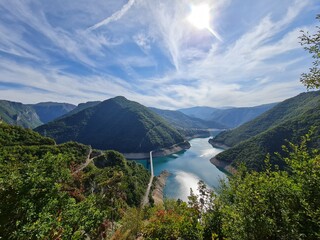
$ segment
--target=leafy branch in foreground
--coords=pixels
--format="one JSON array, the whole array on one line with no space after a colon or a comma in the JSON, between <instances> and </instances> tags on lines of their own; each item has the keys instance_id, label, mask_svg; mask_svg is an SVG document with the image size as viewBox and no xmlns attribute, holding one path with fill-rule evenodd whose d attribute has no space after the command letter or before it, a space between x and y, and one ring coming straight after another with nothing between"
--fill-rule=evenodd
<instances>
[{"instance_id":1,"label":"leafy branch in foreground","mask_svg":"<svg viewBox=\"0 0 320 240\"><path fill-rule=\"evenodd\" d=\"M301 82L309 89L319 89L320 87L320 67L319 69L320 63L320 28L318 25L317 28L317 32L314 34L310 34L309 32L301 31L303 33L301 37L300 38L300 42L302 46L306 46L303 48L310 53L314 59L313 64L313 66L309 69L309 73L303 73L301 76ZM320 14L318 15L317 15L316 19L320 20Z\"/></svg>"}]
</instances>

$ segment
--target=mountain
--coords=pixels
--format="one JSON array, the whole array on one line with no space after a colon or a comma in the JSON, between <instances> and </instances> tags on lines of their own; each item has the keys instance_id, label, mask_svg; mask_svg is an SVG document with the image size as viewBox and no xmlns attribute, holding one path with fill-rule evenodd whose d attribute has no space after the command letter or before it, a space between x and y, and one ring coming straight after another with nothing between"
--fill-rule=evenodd
<instances>
[{"instance_id":1,"label":"mountain","mask_svg":"<svg viewBox=\"0 0 320 240\"><path fill-rule=\"evenodd\" d=\"M34 128L48 122L53 120L65 114L75 108L75 106L71 104L63 103L47 102L35 104L25 104L17 102L13 102L4 100L0 100L0 115L5 122L12 125L16 125L21 126L25 128Z\"/></svg>"},{"instance_id":2,"label":"mountain","mask_svg":"<svg viewBox=\"0 0 320 240\"><path fill-rule=\"evenodd\" d=\"M183 137L172 127L164 120L146 107L136 102L130 101L123 97L116 97L102 102L95 106L87 108L70 116L65 117L41 126L35 129L39 133L52 137L59 143L65 142L70 140L88 144L99 149L111 149L126 153L140 153L162 148L169 147L176 144L185 142Z\"/></svg>"},{"instance_id":3,"label":"mountain","mask_svg":"<svg viewBox=\"0 0 320 240\"><path fill-rule=\"evenodd\" d=\"M178 110L191 117L201 119L207 121L212 122L223 125L225 129L226 128L234 128L240 126L240 125L253 119L275 106L278 103L270 103L272 104L267 104L251 107L241 107L237 108L233 107L223 108L201 107L195 107L182 109Z\"/></svg>"},{"instance_id":4,"label":"mountain","mask_svg":"<svg viewBox=\"0 0 320 240\"><path fill-rule=\"evenodd\" d=\"M267 111L276 105L278 103L270 103L272 104L268 104L252 107L244 107L236 108L222 109L218 109L212 113L209 119L216 122L225 124L228 128L234 128L255 118Z\"/></svg>"},{"instance_id":5,"label":"mountain","mask_svg":"<svg viewBox=\"0 0 320 240\"><path fill-rule=\"evenodd\" d=\"M194 107L181 109L177 110L179 111L191 117L192 117L204 120L210 120L212 116L212 115L216 110L220 110L218 108L214 108L205 106L198 106Z\"/></svg>"},{"instance_id":6,"label":"mountain","mask_svg":"<svg viewBox=\"0 0 320 240\"><path fill-rule=\"evenodd\" d=\"M71 104L65 103L47 102L44 102L36 104L32 104L26 105L32 107L36 112L39 117L40 121L43 123L47 123L71 111L76 108L76 106Z\"/></svg>"},{"instance_id":7,"label":"mountain","mask_svg":"<svg viewBox=\"0 0 320 240\"><path fill-rule=\"evenodd\" d=\"M235 166L240 163L244 162L249 169L261 170L264 164L264 160L267 153L271 154L271 162L283 166L283 163L278 161L274 153L275 152L283 153L281 146L286 144L287 140L297 144L303 135L307 134L309 130L316 127L310 141L310 147L320 149L320 91L316 91L301 94L295 97L286 100L278 104L268 111L251 121L244 124L236 129L222 132L209 142L215 146L227 145L232 147L214 157L221 162Z\"/></svg>"},{"instance_id":8,"label":"mountain","mask_svg":"<svg viewBox=\"0 0 320 240\"><path fill-rule=\"evenodd\" d=\"M203 129L213 128L220 129L225 129L226 127L225 125L218 123L214 121L207 121L193 117L191 117L179 111L169 110L165 110L154 108L150 108L151 110L159 115L168 121L169 123L178 128L185 128L190 129L194 128Z\"/></svg>"},{"instance_id":9,"label":"mountain","mask_svg":"<svg viewBox=\"0 0 320 240\"><path fill-rule=\"evenodd\" d=\"M4 100L0 100L0 116L5 122L9 124L23 126L21 127L28 128L33 128L38 126L42 124L41 119L40 121L39 117L34 109L30 106L25 105L21 103L8 101Z\"/></svg>"},{"instance_id":10,"label":"mountain","mask_svg":"<svg viewBox=\"0 0 320 240\"><path fill-rule=\"evenodd\" d=\"M60 118L64 118L65 117L70 116L79 112L87 108L92 107L97 105L102 102L100 101L89 101L89 102L77 104L79 105L72 110L65 114L60 117Z\"/></svg>"}]
</instances>

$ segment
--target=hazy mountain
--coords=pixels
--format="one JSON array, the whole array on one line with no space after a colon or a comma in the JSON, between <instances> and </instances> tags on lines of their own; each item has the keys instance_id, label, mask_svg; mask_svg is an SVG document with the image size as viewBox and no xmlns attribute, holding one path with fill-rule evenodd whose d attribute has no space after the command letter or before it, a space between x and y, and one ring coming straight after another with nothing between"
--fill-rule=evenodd
<instances>
[{"instance_id":1,"label":"hazy mountain","mask_svg":"<svg viewBox=\"0 0 320 240\"><path fill-rule=\"evenodd\" d=\"M42 123L46 123L56 119L57 118L71 111L76 108L76 106L71 104L65 103L47 102L44 102L40 103L27 105L34 109L38 115Z\"/></svg>"},{"instance_id":2,"label":"hazy mountain","mask_svg":"<svg viewBox=\"0 0 320 240\"><path fill-rule=\"evenodd\" d=\"M244 107L236 108L222 109L218 109L211 114L210 119L219 123L221 123L225 124L228 128L232 128L240 126L240 125L249 121L255 118L275 106L278 103L270 103L272 104L268 104L252 107Z\"/></svg>"},{"instance_id":3,"label":"hazy mountain","mask_svg":"<svg viewBox=\"0 0 320 240\"><path fill-rule=\"evenodd\" d=\"M116 97L102 102L95 106L87 108L77 113L46 124L35 129L38 132L54 138L59 143L71 140L91 145L95 148L102 149L112 149L127 153L134 152L145 152L164 147L168 147L178 143L184 142L183 137L163 119L146 107L136 102L130 101L123 97Z\"/></svg>"},{"instance_id":4,"label":"hazy mountain","mask_svg":"<svg viewBox=\"0 0 320 240\"><path fill-rule=\"evenodd\" d=\"M267 153L271 153L273 162L276 163L277 161L273 153L276 152L281 152L281 146L285 144L287 140L297 143L303 135L305 135L313 126L316 127L314 134L311 139L310 147L320 148L320 91L303 93L295 97L286 100L278 104L268 111L251 121L244 124L236 129L223 132L210 141L214 145L224 144L233 147L215 156L218 159L229 163L234 166L241 162L245 162L249 168L260 169L264 163L264 159Z\"/></svg>"},{"instance_id":5,"label":"hazy mountain","mask_svg":"<svg viewBox=\"0 0 320 240\"><path fill-rule=\"evenodd\" d=\"M17 125L21 126L25 128L33 128L38 126L42 124L41 119L40 121L39 117L36 112L32 107L25 105L21 103L8 101L4 100L0 100L0 115L3 120L7 123L13 125Z\"/></svg>"},{"instance_id":6,"label":"hazy mountain","mask_svg":"<svg viewBox=\"0 0 320 240\"><path fill-rule=\"evenodd\" d=\"M178 110L189 116L207 121L216 122L214 123L220 124L224 126L224 128L233 128L239 126L244 123L249 121L260 115L266 111L270 109L278 103L273 103L251 107L241 107L237 108L233 107L218 108L206 107L195 107L182 109Z\"/></svg>"},{"instance_id":7,"label":"hazy mountain","mask_svg":"<svg viewBox=\"0 0 320 240\"><path fill-rule=\"evenodd\" d=\"M203 129L213 128L220 129L225 129L226 127L225 125L218 123L214 121L207 121L193 117L191 117L179 111L169 110L165 110L154 108L149 108L153 111L168 121L169 123L178 128L185 128L190 129L194 128Z\"/></svg>"},{"instance_id":8,"label":"hazy mountain","mask_svg":"<svg viewBox=\"0 0 320 240\"><path fill-rule=\"evenodd\" d=\"M211 120L212 116L212 115L216 110L220 110L218 108L214 108L205 106L198 106L194 107L181 109L177 110L179 111L191 117L192 117L204 120Z\"/></svg>"}]
</instances>

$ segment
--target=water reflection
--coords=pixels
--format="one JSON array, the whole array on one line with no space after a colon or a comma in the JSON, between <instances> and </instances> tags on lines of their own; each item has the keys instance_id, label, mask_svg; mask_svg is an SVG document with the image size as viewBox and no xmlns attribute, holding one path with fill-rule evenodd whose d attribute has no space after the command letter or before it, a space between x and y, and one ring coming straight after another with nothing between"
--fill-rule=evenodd
<instances>
[{"instance_id":1,"label":"water reflection","mask_svg":"<svg viewBox=\"0 0 320 240\"><path fill-rule=\"evenodd\" d=\"M219 179L226 177L224 173L219 170L208 160L223 150L214 148L208 143L208 138L197 138L190 141L191 147L189 150L181 152L172 156L158 158L154 158L154 169L155 175L159 175L164 170L168 170L171 174L168 179L164 192L166 197L177 199L179 198L186 201L191 187L196 193L197 184L200 179L204 181L210 188L217 188L219 185ZM143 160L138 161L146 166L146 161Z\"/></svg>"}]
</instances>

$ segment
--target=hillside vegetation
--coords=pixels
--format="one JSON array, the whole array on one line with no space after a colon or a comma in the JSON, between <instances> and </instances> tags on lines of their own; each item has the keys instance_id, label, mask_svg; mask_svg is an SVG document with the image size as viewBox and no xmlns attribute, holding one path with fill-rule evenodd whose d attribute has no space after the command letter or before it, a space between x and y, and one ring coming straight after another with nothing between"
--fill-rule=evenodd
<instances>
[{"instance_id":1,"label":"hillside vegetation","mask_svg":"<svg viewBox=\"0 0 320 240\"><path fill-rule=\"evenodd\" d=\"M0 124L0 139L11 139L9 143L3 142L0 148L0 239L85 239L89 237L93 239L102 239L112 232L114 222L122 218L125 210L129 207L139 206L149 180L150 175L142 166L132 162L127 162L122 155L114 151L108 151L103 153L82 170L77 171L87 159L91 147L73 142L58 145L54 145L53 139L43 138L37 133L17 127Z\"/></svg>"},{"instance_id":2,"label":"hillside vegetation","mask_svg":"<svg viewBox=\"0 0 320 240\"><path fill-rule=\"evenodd\" d=\"M215 156L217 160L228 162L236 167L239 163L245 162L248 168L261 170L264 166L263 162L267 153L271 154L271 162L283 165L280 160L280 163L275 156L273 152L282 152L281 146L288 140L295 143L314 126L314 135L309 145L316 148L320 148L320 91L314 92L304 93L280 103L270 110L253 120L233 130L223 132L210 141L214 145L224 144L233 147Z\"/></svg>"},{"instance_id":3,"label":"hillside vegetation","mask_svg":"<svg viewBox=\"0 0 320 240\"><path fill-rule=\"evenodd\" d=\"M157 149L171 146L175 144L184 142L183 137L163 119L144 106L138 103L130 101L123 97L116 97L105 101L95 106L87 108L75 114L57 120L34 129L43 135L49 136L53 138L59 143L70 141L75 141L90 145L98 149L111 149L126 153L131 153L148 152Z\"/></svg>"}]
</instances>

